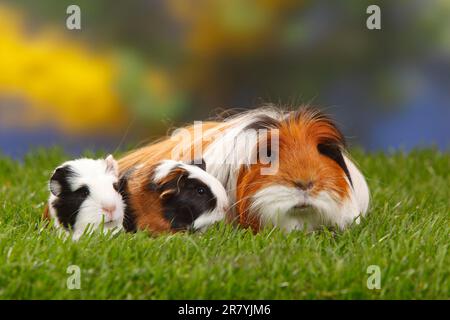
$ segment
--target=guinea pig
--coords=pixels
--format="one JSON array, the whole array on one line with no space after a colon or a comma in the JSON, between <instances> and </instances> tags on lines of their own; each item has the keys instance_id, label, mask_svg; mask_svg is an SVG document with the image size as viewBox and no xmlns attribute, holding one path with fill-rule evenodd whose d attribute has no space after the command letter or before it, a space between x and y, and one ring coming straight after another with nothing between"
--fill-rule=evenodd
<instances>
[{"instance_id":1,"label":"guinea pig","mask_svg":"<svg viewBox=\"0 0 450 320\"><path fill-rule=\"evenodd\" d=\"M109 231L118 232L122 227L125 206L119 190L118 164L111 154L105 159L96 160L85 158L69 161L56 168L51 177L49 183L50 196L48 200L47 212L43 216L48 219L54 219L56 228L68 232L72 232L72 238L77 241L87 228L92 231L102 226L105 233Z\"/></svg>"},{"instance_id":2,"label":"guinea pig","mask_svg":"<svg viewBox=\"0 0 450 320\"><path fill-rule=\"evenodd\" d=\"M354 223L359 223L359 217L367 212L369 201L369 190L364 177L347 155L345 138L331 119L317 110L305 108L295 112L278 114L278 117L255 117L248 127L268 129L275 139L257 137L256 144L266 145L272 161L271 165L259 163L247 163L241 166L235 182L236 186L237 212L240 224L256 231L267 225L276 226L286 231L297 230L315 230L323 226L342 229ZM277 168L274 173L264 174L264 170L272 166ZM259 156L260 150L252 149Z\"/></svg>"},{"instance_id":3,"label":"guinea pig","mask_svg":"<svg viewBox=\"0 0 450 320\"><path fill-rule=\"evenodd\" d=\"M203 230L214 222L222 220L228 207L228 198L225 190L219 181L204 170L204 162L200 160L198 164L187 164L180 161L164 160L157 163L149 170L143 171L141 166L128 170L122 177L120 181L122 195L126 204L124 227L126 231L145 230L156 234L166 232L173 232L187 230Z\"/></svg>"},{"instance_id":4,"label":"guinea pig","mask_svg":"<svg viewBox=\"0 0 450 320\"><path fill-rule=\"evenodd\" d=\"M119 160L119 170L125 170L130 167L138 167L136 177L140 171L145 172L159 159L167 157L184 160L191 158L195 150L200 150L206 163L206 171L217 179L224 185L232 205L228 218L244 227L248 227L256 232L266 225L275 226L287 231L302 229L314 230L324 226L343 229L354 222L358 223L361 216L367 213L369 202L369 191L365 178L348 155L344 137L332 120L318 110L310 107L302 107L295 111L285 111L271 107L264 107L254 110L238 114L220 121L203 123L200 130L194 126L179 129L170 137L132 152ZM131 191L139 193L141 189L137 188ZM201 137L196 136L197 131L201 131ZM179 154L174 154L174 150L180 150Z\"/></svg>"}]
</instances>

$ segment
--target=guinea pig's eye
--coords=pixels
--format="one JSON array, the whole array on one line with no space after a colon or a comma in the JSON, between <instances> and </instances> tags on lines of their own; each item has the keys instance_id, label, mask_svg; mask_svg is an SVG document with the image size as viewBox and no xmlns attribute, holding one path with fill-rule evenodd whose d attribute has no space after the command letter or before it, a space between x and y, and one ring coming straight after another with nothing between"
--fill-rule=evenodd
<instances>
[{"instance_id":1,"label":"guinea pig's eye","mask_svg":"<svg viewBox=\"0 0 450 320\"><path fill-rule=\"evenodd\" d=\"M89 191L88 187L84 186L75 191L79 194L85 197L89 196Z\"/></svg>"},{"instance_id":2,"label":"guinea pig's eye","mask_svg":"<svg viewBox=\"0 0 450 320\"><path fill-rule=\"evenodd\" d=\"M198 194L203 195L205 192L205 188L201 187L199 187L196 189Z\"/></svg>"},{"instance_id":3,"label":"guinea pig's eye","mask_svg":"<svg viewBox=\"0 0 450 320\"><path fill-rule=\"evenodd\" d=\"M113 187L115 191L119 191L119 185L116 181L114 184L113 182Z\"/></svg>"}]
</instances>

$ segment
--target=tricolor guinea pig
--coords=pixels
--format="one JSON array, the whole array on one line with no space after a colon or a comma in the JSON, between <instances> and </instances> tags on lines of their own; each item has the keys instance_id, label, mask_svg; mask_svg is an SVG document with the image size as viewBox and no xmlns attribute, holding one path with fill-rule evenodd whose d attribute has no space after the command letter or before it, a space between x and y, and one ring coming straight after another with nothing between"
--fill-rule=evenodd
<instances>
[{"instance_id":1,"label":"tricolor guinea pig","mask_svg":"<svg viewBox=\"0 0 450 320\"><path fill-rule=\"evenodd\" d=\"M118 164L111 154L105 159L96 160L84 158L65 162L54 171L49 182L50 196L48 200L48 206L44 217L54 219L56 227L68 232L72 232L72 238L77 241L89 225L90 232L102 226L105 232L112 230L115 232L121 229L124 215L124 203L119 190Z\"/></svg>"},{"instance_id":2,"label":"tricolor guinea pig","mask_svg":"<svg viewBox=\"0 0 450 320\"><path fill-rule=\"evenodd\" d=\"M126 206L124 222L124 228L128 231L145 230L151 233L173 232L187 230L203 230L214 222L222 220L228 207L228 199L225 189L219 181L204 170L204 162L202 161L198 164L187 164L180 161L164 160L155 164L147 170L139 170L143 167L132 168L123 175L120 181L122 195L125 200Z\"/></svg>"},{"instance_id":3,"label":"tricolor guinea pig","mask_svg":"<svg viewBox=\"0 0 450 320\"><path fill-rule=\"evenodd\" d=\"M257 231L266 225L275 226L287 231L296 230L314 230L324 226L343 229L354 222L359 224L359 217L367 212L369 201L369 189L363 176L348 156L344 136L333 121L327 116L317 110L309 108L303 108L295 112L268 112L269 116L256 113L247 118L248 124L243 130L244 134L248 128L260 128L268 130L271 137L257 136L252 152L259 158L261 151L256 146L267 145L262 151L270 153L271 164L255 163L246 163L245 158L234 181L236 188L237 218L242 225ZM272 167L276 170L265 170Z\"/></svg>"},{"instance_id":4,"label":"tricolor guinea pig","mask_svg":"<svg viewBox=\"0 0 450 320\"><path fill-rule=\"evenodd\" d=\"M369 202L369 190L364 177L348 154L344 137L334 122L318 110L310 107L302 107L295 111L286 111L271 107L265 107L238 114L220 121L203 123L201 129L194 126L179 129L170 137L132 152L119 161L120 171L132 167L137 167L136 177L145 172L159 159L166 157L185 160L186 153L189 159L193 150L202 150L202 156L206 163L206 171L217 179L224 185L231 203L230 220L237 221L242 227L250 227L256 232L266 225L275 226L287 231L302 229L313 230L324 226L344 228L355 222L359 223L359 217L367 213ZM140 188L135 188L132 192L140 193ZM199 138L195 133L199 131L203 135ZM173 150L182 150L177 156Z\"/></svg>"}]
</instances>

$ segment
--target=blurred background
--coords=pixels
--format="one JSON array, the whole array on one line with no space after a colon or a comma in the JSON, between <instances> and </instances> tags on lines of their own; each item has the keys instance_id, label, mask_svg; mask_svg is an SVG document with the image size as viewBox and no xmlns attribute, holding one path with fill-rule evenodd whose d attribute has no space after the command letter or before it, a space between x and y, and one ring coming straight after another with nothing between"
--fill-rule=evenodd
<instances>
[{"instance_id":1,"label":"blurred background","mask_svg":"<svg viewBox=\"0 0 450 320\"><path fill-rule=\"evenodd\" d=\"M345 1L245 0L142 0L113 2L105 0L0 0L0 153L19 159L34 147L60 145L70 154L76 155L88 148L113 152L119 149L135 147L167 132L169 128L210 117L227 108L252 108L268 102L292 105L308 103L321 107L336 118L352 146L360 146L367 151L380 150L385 151L435 146L442 150L450 149L450 0ZM66 25L66 9L72 3L81 7L81 30L67 30ZM377 3L381 8L382 30L366 29L367 7Z\"/></svg>"}]
</instances>

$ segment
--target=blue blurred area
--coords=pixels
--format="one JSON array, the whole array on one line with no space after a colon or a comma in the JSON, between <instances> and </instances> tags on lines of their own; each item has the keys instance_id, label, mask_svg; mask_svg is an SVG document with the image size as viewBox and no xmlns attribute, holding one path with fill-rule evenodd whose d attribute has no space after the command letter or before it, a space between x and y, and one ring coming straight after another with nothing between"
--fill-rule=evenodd
<instances>
[{"instance_id":1,"label":"blue blurred area","mask_svg":"<svg viewBox=\"0 0 450 320\"><path fill-rule=\"evenodd\" d=\"M379 119L371 132L370 140L366 144L368 149L373 150L385 150L389 148L401 148L405 150L420 147L428 147L433 144L443 151L450 149L450 77L448 72L446 78L439 77L439 70L430 70L430 74L425 78L419 93L410 98L406 105L402 106L396 111L386 114Z\"/></svg>"},{"instance_id":2,"label":"blue blurred area","mask_svg":"<svg viewBox=\"0 0 450 320\"><path fill-rule=\"evenodd\" d=\"M445 61L435 61L431 63L425 62L418 65L410 65L396 71L390 80L401 84L405 92L403 94L404 98L397 102L395 98L390 104L385 102L377 105L375 101L368 99L367 86L362 85L368 79L360 78L354 78L343 80L333 86L325 96L323 104L332 106L324 109L337 119L344 132L349 139L350 145L358 145L369 151L386 151L399 149L405 151L409 151L415 148L423 148L436 147L442 151L450 151L450 64Z\"/></svg>"}]
</instances>

